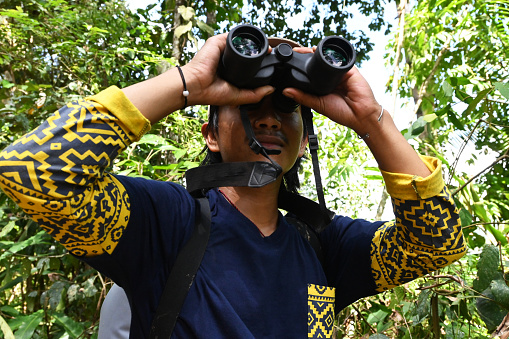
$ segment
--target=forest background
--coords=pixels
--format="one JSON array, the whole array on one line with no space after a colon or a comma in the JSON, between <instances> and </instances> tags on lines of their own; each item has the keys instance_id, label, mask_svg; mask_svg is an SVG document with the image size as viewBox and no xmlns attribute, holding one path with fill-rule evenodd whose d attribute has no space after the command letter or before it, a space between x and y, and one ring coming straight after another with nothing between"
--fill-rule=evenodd
<instances>
[{"instance_id":1,"label":"forest background","mask_svg":"<svg viewBox=\"0 0 509 339\"><path fill-rule=\"evenodd\" d=\"M371 33L348 24L352 19L364 21L369 30L382 32L388 37L385 57L377 61L385 82L391 108L386 106L398 121L410 121L401 131L419 152L442 159L446 181L458 206L469 250L463 259L449 267L374 297L363 299L348 307L336 317L336 338L509 338L508 240L509 226L509 115L509 3L505 0L402 0L398 1L362 0L329 1L325 0L160 0L131 12L122 0L0 0L0 149L38 125L53 112L67 102L93 94L111 85L124 87L161 73L175 65L186 63L208 36L225 31L240 23L251 23L260 27L269 35L289 37L306 45L316 45L323 36L334 34L344 36L356 46L360 66L369 59L374 43ZM108 279L70 255L35 224L4 194L0 192L0 338L96 338L100 306L111 284ZM342 214L376 220L382 218L388 200L379 171L368 150L352 131L333 125L319 115L314 118L319 133L321 166L328 207ZM110 170L117 173L182 182L184 171L199 164L202 145L199 129L206 116L206 107L192 107L167 117L117 159ZM306 183L301 193L313 198L312 170L308 165L301 174ZM396 7L397 17L387 21L384 10ZM301 24L289 26L290 17L297 17ZM465 164L474 164L467 172Z\"/></svg>"}]
</instances>

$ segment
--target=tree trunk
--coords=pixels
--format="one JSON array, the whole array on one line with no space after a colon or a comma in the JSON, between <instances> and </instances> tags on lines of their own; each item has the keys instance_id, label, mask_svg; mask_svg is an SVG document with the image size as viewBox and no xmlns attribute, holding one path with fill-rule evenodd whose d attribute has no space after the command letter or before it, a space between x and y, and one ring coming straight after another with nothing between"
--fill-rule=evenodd
<instances>
[{"instance_id":1,"label":"tree trunk","mask_svg":"<svg viewBox=\"0 0 509 339\"><path fill-rule=\"evenodd\" d=\"M172 56L176 61L180 65L183 52L183 48L187 39L184 37L176 37L174 34L173 38L172 49ZM174 13L173 18L174 16L173 25L173 30L178 27L182 25L182 18L177 9L181 6L185 6L185 0L176 0L175 3ZM183 41L181 44L181 38Z\"/></svg>"}]
</instances>

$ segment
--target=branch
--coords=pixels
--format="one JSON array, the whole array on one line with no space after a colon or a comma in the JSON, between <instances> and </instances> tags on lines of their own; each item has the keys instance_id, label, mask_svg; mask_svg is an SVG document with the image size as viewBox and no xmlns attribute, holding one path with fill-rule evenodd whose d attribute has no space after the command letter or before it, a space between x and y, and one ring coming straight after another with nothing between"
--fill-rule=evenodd
<instances>
[{"instance_id":1,"label":"branch","mask_svg":"<svg viewBox=\"0 0 509 339\"><path fill-rule=\"evenodd\" d=\"M421 87L418 94L418 99L415 105L414 114L415 115L416 115L418 111L423 100L424 93L425 93L428 86L437 70L439 65L443 58L446 52L449 49L452 38L452 36L450 36L446 42L445 45L440 51L437 57L434 65L430 73L426 79L421 86Z\"/></svg>"},{"instance_id":2,"label":"branch","mask_svg":"<svg viewBox=\"0 0 509 339\"><path fill-rule=\"evenodd\" d=\"M406 0L402 0L398 9L399 15L400 16L398 41L396 49L396 54L394 62L393 80L392 87L393 106L392 113L393 119L396 111L397 93L398 86L399 80L399 60L401 56L401 52L403 45L404 37L406 2Z\"/></svg>"},{"instance_id":3,"label":"branch","mask_svg":"<svg viewBox=\"0 0 509 339\"><path fill-rule=\"evenodd\" d=\"M462 226L462 229L464 229L478 226L491 225L495 226L496 225L502 225L509 224L509 222L477 222L479 223L474 223L467 226Z\"/></svg>"},{"instance_id":4,"label":"branch","mask_svg":"<svg viewBox=\"0 0 509 339\"><path fill-rule=\"evenodd\" d=\"M465 187L479 176L489 169L495 165L500 161L504 159L509 158L509 155L507 155L509 151L509 149L507 149L505 153L500 157L495 160L495 161L480 172L471 178L465 183L457 189L452 193L452 196L454 196Z\"/></svg>"},{"instance_id":5,"label":"branch","mask_svg":"<svg viewBox=\"0 0 509 339\"><path fill-rule=\"evenodd\" d=\"M453 163L452 168L451 175L450 175L448 184L449 186L451 182L456 170L456 167L459 161L459 159L461 155L469 141L472 137L475 131L480 124L483 120L481 118L476 124L460 148L459 152Z\"/></svg>"},{"instance_id":6,"label":"branch","mask_svg":"<svg viewBox=\"0 0 509 339\"><path fill-rule=\"evenodd\" d=\"M386 203L389 196L389 195L385 186L384 186L382 194L381 200L377 209L377 212L375 217L375 221L380 221L385 208Z\"/></svg>"}]
</instances>

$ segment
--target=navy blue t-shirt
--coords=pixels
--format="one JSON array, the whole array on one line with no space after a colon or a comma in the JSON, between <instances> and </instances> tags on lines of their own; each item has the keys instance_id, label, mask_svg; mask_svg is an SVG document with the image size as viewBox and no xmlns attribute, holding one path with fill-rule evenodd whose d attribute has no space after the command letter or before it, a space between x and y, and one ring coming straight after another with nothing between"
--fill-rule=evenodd
<instances>
[{"instance_id":1,"label":"navy blue t-shirt","mask_svg":"<svg viewBox=\"0 0 509 339\"><path fill-rule=\"evenodd\" d=\"M376 293L371 271L370 246L374 231L382 224L336 216L332 223L320 236L325 258L323 268L308 242L280 215L277 230L268 237L263 238L254 224L227 202L217 190L211 190L207 193L211 210L211 234L204 257L180 314L172 338L308 338L309 324L316 320L310 314L321 311L314 309L310 312L309 289L321 291L325 286L335 287L336 304L340 309L362 297ZM86 259L91 265L107 275L125 290L131 306L132 314L130 338L148 338L151 322L172 266L179 251L193 232L197 203L183 187L172 183L117 176L128 192L131 209L129 223L113 253ZM313 332L320 330L321 326L314 326Z\"/></svg>"}]
</instances>

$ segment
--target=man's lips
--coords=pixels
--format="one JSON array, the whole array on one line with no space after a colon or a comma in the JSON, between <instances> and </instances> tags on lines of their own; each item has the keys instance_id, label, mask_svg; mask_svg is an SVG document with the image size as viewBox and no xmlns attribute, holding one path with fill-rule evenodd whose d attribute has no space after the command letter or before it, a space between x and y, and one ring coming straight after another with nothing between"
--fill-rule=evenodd
<instances>
[{"instance_id":1,"label":"man's lips","mask_svg":"<svg viewBox=\"0 0 509 339\"><path fill-rule=\"evenodd\" d=\"M281 137L274 135L270 135L260 134L255 136L259 143L263 146L267 148L280 148L284 146L285 142L283 137Z\"/></svg>"}]
</instances>

